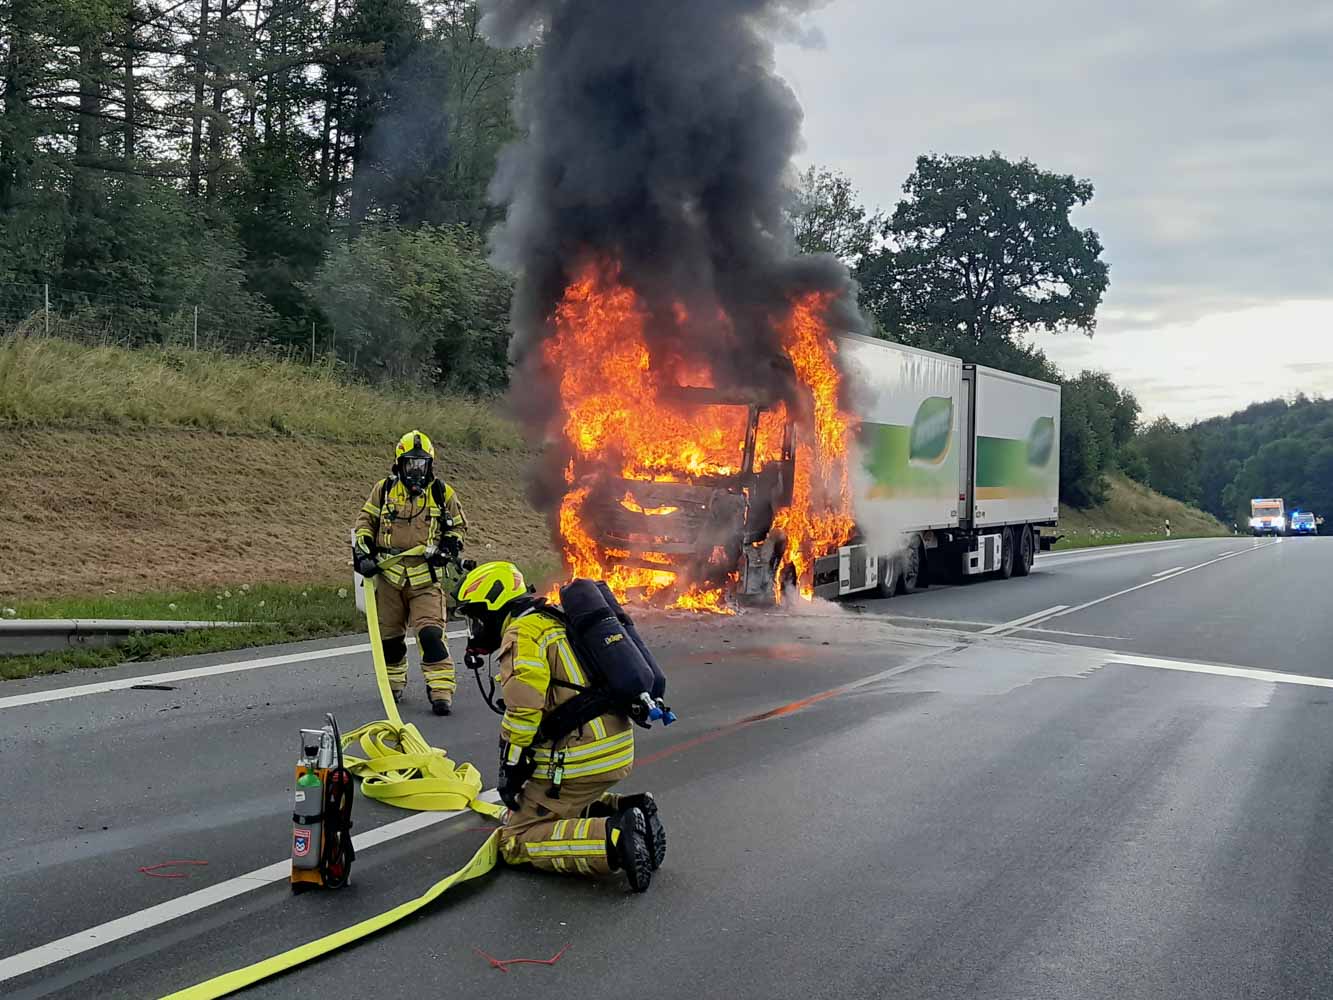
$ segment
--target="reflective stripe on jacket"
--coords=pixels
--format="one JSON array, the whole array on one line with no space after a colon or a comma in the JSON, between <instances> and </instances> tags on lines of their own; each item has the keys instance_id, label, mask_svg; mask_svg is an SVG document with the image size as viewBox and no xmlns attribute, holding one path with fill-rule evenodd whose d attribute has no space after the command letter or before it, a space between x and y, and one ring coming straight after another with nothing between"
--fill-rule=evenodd
<instances>
[{"instance_id":1,"label":"reflective stripe on jacket","mask_svg":"<svg viewBox=\"0 0 1333 1000\"><path fill-rule=\"evenodd\" d=\"M386 496L387 479L378 482L358 515L355 528L357 537L369 540L381 550L394 549L403 550L422 545L439 545L444 534L465 537L467 521L456 493L448 484L442 483L443 506L437 503L435 482L419 497L411 497L403 483L395 478ZM393 586L426 586L435 581L430 568L422 556L406 558L385 568L382 575Z\"/></svg>"},{"instance_id":2,"label":"reflective stripe on jacket","mask_svg":"<svg viewBox=\"0 0 1333 1000\"><path fill-rule=\"evenodd\" d=\"M506 622L499 654L500 677L506 709L500 728L504 739L518 746L533 746L537 767L534 778L551 779L556 762L563 766L563 780L622 772L617 778L627 776L633 765L634 737L632 725L626 716L608 712L560 740L556 746L540 745L536 738L545 712L577 696L578 692L551 681L588 687L588 679L567 638L564 624L536 608Z\"/></svg>"}]
</instances>

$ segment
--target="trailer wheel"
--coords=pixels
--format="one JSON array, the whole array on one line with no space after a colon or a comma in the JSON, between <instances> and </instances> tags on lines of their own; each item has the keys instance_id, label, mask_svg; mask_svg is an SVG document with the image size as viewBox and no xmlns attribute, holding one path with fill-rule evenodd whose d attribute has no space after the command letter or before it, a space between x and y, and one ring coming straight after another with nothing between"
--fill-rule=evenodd
<instances>
[{"instance_id":1,"label":"trailer wheel","mask_svg":"<svg viewBox=\"0 0 1333 1000\"><path fill-rule=\"evenodd\" d=\"M921 589L924 584L923 577L924 567L919 544L913 544L906 549L901 558L899 593L906 595Z\"/></svg>"},{"instance_id":2,"label":"trailer wheel","mask_svg":"<svg viewBox=\"0 0 1333 1000\"><path fill-rule=\"evenodd\" d=\"M1001 579L1010 579L1014 572L1015 556L1013 534L1010 528L1006 527L1002 530L1001 541L1001 561L998 574Z\"/></svg>"},{"instance_id":3,"label":"trailer wheel","mask_svg":"<svg viewBox=\"0 0 1333 1000\"><path fill-rule=\"evenodd\" d=\"M876 586L876 592L879 597L887 599L893 597L898 587L898 560L892 556L879 557L878 582Z\"/></svg>"},{"instance_id":4,"label":"trailer wheel","mask_svg":"<svg viewBox=\"0 0 1333 1000\"><path fill-rule=\"evenodd\" d=\"M1035 558L1033 532L1030 526L1025 525L1020 528L1020 540L1017 559L1014 565L1014 575L1024 577L1030 574Z\"/></svg>"}]
</instances>

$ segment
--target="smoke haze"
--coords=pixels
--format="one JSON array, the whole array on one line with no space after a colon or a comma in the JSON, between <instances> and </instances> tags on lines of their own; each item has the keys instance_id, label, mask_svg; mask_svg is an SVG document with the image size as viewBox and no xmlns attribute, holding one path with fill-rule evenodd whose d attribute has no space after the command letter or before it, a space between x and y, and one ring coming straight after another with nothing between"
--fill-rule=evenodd
<instances>
[{"instance_id":1,"label":"smoke haze","mask_svg":"<svg viewBox=\"0 0 1333 1000\"><path fill-rule=\"evenodd\" d=\"M507 219L494 236L496 261L517 275L511 355L518 365L522 415L540 427L555 410L548 379L540 378L538 345L549 332L548 320L568 284L592 260L619 262L620 280L636 290L649 315L647 342L657 364L673 358L706 360L719 387L769 389L789 396L791 386L774 386L768 359L781 353L771 318L786 309L794 296L813 291L830 292L841 311L833 326L852 329L858 324L846 268L830 257L794 256L783 221L788 166L800 143L801 110L791 89L775 74L771 34L800 32L797 16L819 4L804 0L483 0L483 28L495 44L511 45L535 36L541 40L535 64L522 83L517 114L526 137L502 155L491 196L507 206ZM681 324L676 303L684 304L690 319Z\"/></svg>"}]
</instances>

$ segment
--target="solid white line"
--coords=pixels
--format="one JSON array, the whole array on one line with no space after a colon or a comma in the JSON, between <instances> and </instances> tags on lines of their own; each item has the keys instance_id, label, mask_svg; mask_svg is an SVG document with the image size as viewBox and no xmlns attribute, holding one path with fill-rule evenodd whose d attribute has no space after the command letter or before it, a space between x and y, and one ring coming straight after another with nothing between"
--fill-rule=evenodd
<instances>
[{"instance_id":1,"label":"solid white line","mask_svg":"<svg viewBox=\"0 0 1333 1000\"><path fill-rule=\"evenodd\" d=\"M177 898L127 915L0 960L0 982L15 978L113 942L288 878L290 871L290 860L284 860ZM419 813L354 836L353 846L361 851L472 812L464 811ZM499 803L498 795L492 788L479 797L490 803Z\"/></svg>"},{"instance_id":2,"label":"solid white line","mask_svg":"<svg viewBox=\"0 0 1333 1000\"><path fill-rule=\"evenodd\" d=\"M1052 613L1061 611L1069 606L1063 605L1057 605L1007 622L994 625L981 631L982 635L996 634L1052 615Z\"/></svg>"},{"instance_id":3,"label":"solid white line","mask_svg":"<svg viewBox=\"0 0 1333 1000\"><path fill-rule=\"evenodd\" d=\"M1270 683L1288 684L1324 688L1333 688L1333 679L1295 674L1265 669L1240 667L1126 654L1116 654L1106 662L1112 664L1127 665L1240 678Z\"/></svg>"},{"instance_id":4,"label":"solid white line","mask_svg":"<svg viewBox=\"0 0 1333 1000\"><path fill-rule=\"evenodd\" d=\"M0 710L123 690L142 684L158 684L253 670L301 662L370 652L369 642L350 645L225 663L88 684L57 688L0 698ZM447 632L448 638L461 638L467 632Z\"/></svg>"},{"instance_id":5,"label":"solid white line","mask_svg":"<svg viewBox=\"0 0 1333 1000\"><path fill-rule=\"evenodd\" d=\"M1155 578L1165 576L1176 572L1184 568L1184 566L1177 566L1151 574Z\"/></svg>"}]
</instances>

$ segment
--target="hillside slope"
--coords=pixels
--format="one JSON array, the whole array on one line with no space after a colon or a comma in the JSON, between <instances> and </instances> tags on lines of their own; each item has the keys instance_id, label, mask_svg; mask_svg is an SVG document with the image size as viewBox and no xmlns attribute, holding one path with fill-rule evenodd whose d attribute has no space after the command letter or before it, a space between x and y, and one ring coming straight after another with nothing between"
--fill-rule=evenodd
<instances>
[{"instance_id":1,"label":"hillside slope","mask_svg":"<svg viewBox=\"0 0 1333 1000\"><path fill-rule=\"evenodd\" d=\"M1061 504L1060 525L1055 533L1065 536L1065 545L1095 544L1100 541L1129 540L1140 537L1165 535L1165 522L1169 519L1174 536L1209 536L1229 534L1229 528L1207 513L1158 493L1119 473L1108 475L1108 498L1105 503L1081 511Z\"/></svg>"},{"instance_id":2,"label":"hillside slope","mask_svg":"<svg viewBox=\"0 0 1333 1000\"><path fill-rule=\"evenodd\" d=\"M544 522L523 497L528 454L514 428L494 407L468 401L373 391L299 365L205 354L85 347L60 341L17 338L0 343L0 512L7 565L26 567L22 573L0 573L0 599L191 589L242 583L343 583L349 580L348 531L371 486L388 471L397 435L418 426L436 439L438 472L458 489L473 528L467 554L477 559L508 557L541 573L555 568Z\"/></svg>"}]
</instances>

